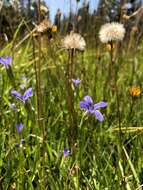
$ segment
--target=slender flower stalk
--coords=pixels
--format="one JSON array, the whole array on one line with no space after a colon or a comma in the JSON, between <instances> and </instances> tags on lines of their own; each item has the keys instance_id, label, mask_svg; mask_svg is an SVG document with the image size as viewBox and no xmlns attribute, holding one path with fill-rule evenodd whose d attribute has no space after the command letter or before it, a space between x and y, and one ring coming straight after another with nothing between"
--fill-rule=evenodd
<instances>
[{"instance_id":1,"label":"slender flower stalk","mask_svg":"<svg viewBox=\"0 0 143 190\"><path fill-rule=\"evenodd\" d=\"M72 30L71 33L66 36L63 40L61 46L68 51L68 60L66 76L66 80L67 96L67 101L69 117L70 132L69 133L69 142L71 147L75 147L74 146L76 139L77 130L76 115L74 108L74 92L72 88L72 82L78 82L74 80L73 80L75 72L75 59L74 61L76 51L84 51L86 44L84 39L80 34L74 33Z\"/></svg>"},{"instance_id":2,"label":"slender flower stalk","mask_svg":"<svg viewBox=\"0 0 143 190\"><path fill-rule=\"evenodd\" d=\"M45 131L43 123L43 100L42 96L41 81L41 56L42 58L41 54L42 56L41 51L41 34L39 31L38 36L38 56L39 58L36 66L36 70L37 86L37 101L38 117L38 124L40 129L41 127L42 133L43 138L44 140L45 132ZM41 2L42 1L38 0L38 22L40 25L41 19L41 13L40 8Z\"/></svg>"},{"instance_id":3,"label":"slender flower stalk","mask_svg":"<svg viewBox=\"0 0 143 190\"><path fill-rule=\"evenodd\" d=\"M99 33L99 37L102 43L109 43L111 47L110 54L109 70L108 74L108 78L106 82L105 83L105 87L107 84L109 80L112 92L113 94L115 91L116 95L117 111L118 119L119 131L119 135L120 145L122 145L122 139L121 124L120 107L120 101L118 89L116 82L115 71L115 60L113 55L114 51L114 43L117 42L122 41L124 37L125 33L125 29L123 25L124 24L113 22L112 23L108 23L102 26Z\"/></svg>"},{"instance_id":4,"label":"slender flower stalk","mask_svg":"<svg viewBox=\"0 0 143 190\"><path fill-rule=\"evenodd\" d=\"M67 101L68 105L69 117L70 130L69 139L70 145L73 146L75 142L76 136L76 128L77 130L76 121L76 117L74 107L74 93L72 89L71 82L72 77L73 79L73 71L74 57L74 53L75 53L74 49L70 49L72 50L69 50L69 59L67 67L67 90L68 94Z\"/></svg>"},{"instance_id":5,"label":"slender flower stalk","mask_svg":"<svg viewBox=\"0 0 143 190\"><path fill-rule=\"evenodd\" d=\"M117 111L118 120L119 132L120 143L123 143L121 142L122 140L122 136L121 125L121 121L120 106L120 101L118 89L116 82L115 67L115 63L113 55L114 53L114 45L113 41L110 41L111 48L110 55L109 70L109 71L108 75L111 87L112 93L115 93L116 97Z\"/></svg>"}]
</instances>

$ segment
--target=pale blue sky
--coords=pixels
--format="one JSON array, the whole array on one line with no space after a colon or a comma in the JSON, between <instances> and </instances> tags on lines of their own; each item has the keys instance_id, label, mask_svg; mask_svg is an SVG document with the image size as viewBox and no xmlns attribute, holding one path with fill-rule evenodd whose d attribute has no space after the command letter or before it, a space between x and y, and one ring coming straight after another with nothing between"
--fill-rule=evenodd
<instances>
[{"instance_id":1,"label":"pale blue sky","mask_svg":"<svg viewBox=\"0 0 143 190\"><path fill-rule=\"evenodd\" d=\"M50 16L53 21L54 17L54 16L58 8L60 8L60 10L61 10L63 14L68 14L70 9L70 0L45 0L45 1L50 9ZM90 5L90 9L91 11L97 8L97 7L99 0L89 0ZM71 0L72 4L72 10L75 12L77 8L76 0ZM83 5L84 0L80 0L79 4L78 2L78 7L81 7L82 3Z\"/></svg>"}]
</instances>

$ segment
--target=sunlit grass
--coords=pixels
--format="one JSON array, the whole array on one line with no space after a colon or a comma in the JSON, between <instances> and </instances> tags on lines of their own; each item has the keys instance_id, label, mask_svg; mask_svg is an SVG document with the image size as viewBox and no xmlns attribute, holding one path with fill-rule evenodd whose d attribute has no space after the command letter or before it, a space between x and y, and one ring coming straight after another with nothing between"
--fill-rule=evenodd
<instances>
[{"instance_id":1,"label":"sunlit grass","mask_svg":"<svg viewBox=\"0 0 143 190\"><path fill-rule=\"evenodd\" d=\"M34 70L35 62L39 60L37 47L38 41L34 36L35 49L33 49L33 43L31 34L25 41L20 42L15 34L14 40L18 41L18 47L13 45L13 41L1 50L0 56L12 56L13 63L12 68L15 80L15 87L11 82L4 67L0 65L1 72L0 75L0 138L1 142L0 147L0 189L26 189L30 190L35 189L50 189L55 190L82 189L95 189L99 190L122 189L133 190L141 188L143 181L143 154L142 150L143 142L142 134L143 128L143 114L142 110L143 104L142 91L138 97L134 98L128 93L131 86L142 86L143 77L142 73L143 67L142 62L143 58L142 53L142 43L134 56L132 54L126 55L126 49L122 49L122 52L117 53L115 71L119 97L119 105L121 128L119 126L115 90L117 89L112 89L108 81L104 86L108 76L109 53L105 46L100 45L98 57L96 48L92 49L87 47L84 53L76 53L74 60L75 68L75 76L81 80L74 93L74 105L77 121L77 128L76 141L74 145L74 149L70 146L68 137L69 133L69 126L67 101L66 80L65 76L68 57L66 52L62 50L59 43L62 36L53 38L53 41L43 44L41 55L41 88L43 97L43 123L46 135L43 140L41 128L39 128L37 120L37 103L35 69ZM105 120L101 123L93 116L87 116L80 108L79 104L85 95L90 95L94 102L104 101L108 102L107 108L102 110ZM33 96L29 98L29 108L22 102L11 95L11 90L16 88L17 91L23 93L19 85L23 83L21 77L26 77L26 89L31 86L33 90ZM21 121L24 127L20 133L16 131L16 124ZM63 152L66 147L70 150L70 154L66 157ZM15 103L17 110L11 109L10 103ZM21 139L25 139L23 143L19 143ZM42 39L47 40L46 35ZM121 133L119 139L119 129Z\"/></svg>"}]
</instances>

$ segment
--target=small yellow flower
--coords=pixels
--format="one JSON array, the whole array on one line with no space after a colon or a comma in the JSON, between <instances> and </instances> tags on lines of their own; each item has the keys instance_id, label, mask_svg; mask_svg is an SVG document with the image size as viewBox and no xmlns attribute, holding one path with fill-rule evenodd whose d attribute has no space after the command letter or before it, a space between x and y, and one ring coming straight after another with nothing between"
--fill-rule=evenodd
<instances>
[{"instance_id":1,"label":"small yellow flower","mask_svg":"<svg viewBox=\"0 0 143 190\"><path fill-rule=\"evenodd\" d=\"M134 86L129 88L129 92L132 97L138 97L141 93L141 88L139 87Z\"/></svg>"},{"instance_id":2,"label":"small yellow flower","mask_svg":"<svg viewBox=\"0 0 143 190\"><path fill-rule=\"evenodd\" d=\"M57 27L58 26L54 25L52 27L52 33L56 33L57 31Z\"/></svg>"}]
</instances>

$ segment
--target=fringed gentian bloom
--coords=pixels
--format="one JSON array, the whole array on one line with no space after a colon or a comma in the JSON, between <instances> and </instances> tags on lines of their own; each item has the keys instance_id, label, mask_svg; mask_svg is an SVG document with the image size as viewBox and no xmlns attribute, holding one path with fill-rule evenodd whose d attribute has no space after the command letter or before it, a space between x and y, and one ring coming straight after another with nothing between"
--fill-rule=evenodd
<instances>
[{"instance_id":1,"label":"fringed gentian bloom","mask_svg":"<svg viewBox=\"0 0 143 190\"><path fill-rule=\"evenodd\" d=\"M7 58L0 57L0 63L5 66L5 67L7 70L12 63L12 60L10 56L5 57Z\"/></svg>"},{"instance_id":2,"label":"fringed gentian bloom","mask_svg":"<svg viewBox=\"0 0 143 190\"><path fill-rule=\"evenodd\" d=\"M63 153L65 157L69 156L70 152L71 151L67 148L66 147L63 151Z\"/></svg>"},{"instance_id":3,"label":"fringed gentian bloom","mask_svg":"<svg viewBox=\"0 0 143 190\"><path fill-rule=\"evenodd\" d=\"M33 93L32 88L28 88L25 92L23 96L18 92L16 90L12 90L11 93L13 96L25 103L26 100L28 100L28 98L33 96Z\"/></svg>"},{"instance_id":4,"label":"fringed gentian bloom","mask_svg":"<svg viewBox=\"0 0 143 190\"><path fill-rule=\"evenodd\" d=\"M16 128L19 134L22 130L23 128L24 127L22 123L18 123L17 125L16 123Z\"/></svg>"},{"instance_id":5,"label":"fringed gentian bloom","mask_svg":"<svg viewBox=\"0 0 143 190\"><path fill-rule=\"evenodd\" d=\"M75 87L77 87L81 82L82 81L78 78L79 79L72 79L72 81Z\"/></svg>"},{"instance_id":6,"label":"fringed gentian bloom","mask_svg":"<svg viewBox=\"0 0 143 190\"><path fill-rule=\"evenodd\" d=\"M101 102L94 104L92 98L89 96L85 96L83 100L84 101L80 101L80 108L86 110L88 114L92 114L90 115L94 114L99 121L102 122L104 119L103 115L101 113L98 109L101 108L103 108L107 106L107 103L102 101L103 102Z\"/></svg>"}]
</instances>

